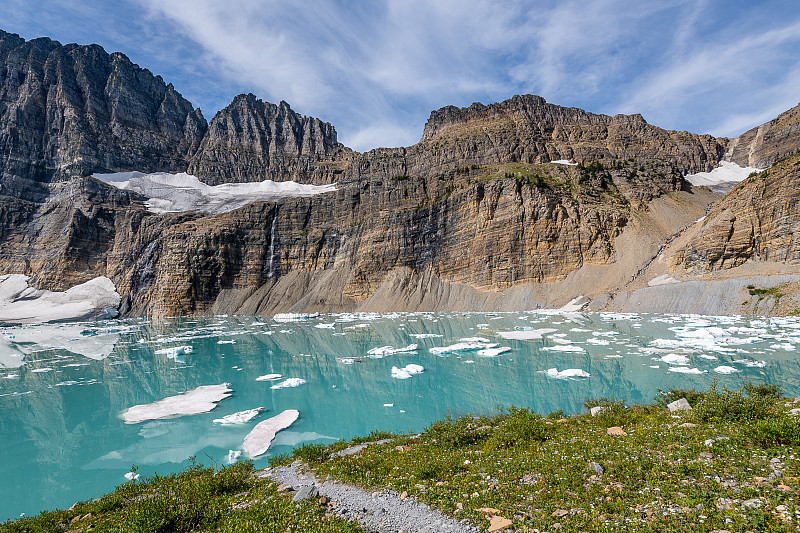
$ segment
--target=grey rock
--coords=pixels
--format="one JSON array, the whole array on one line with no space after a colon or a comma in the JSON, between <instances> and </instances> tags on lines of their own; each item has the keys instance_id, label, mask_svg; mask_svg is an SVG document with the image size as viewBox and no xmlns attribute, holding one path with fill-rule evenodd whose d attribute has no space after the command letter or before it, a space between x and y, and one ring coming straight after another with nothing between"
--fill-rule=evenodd
<instances>
[{"instance_id":1,"label":"grey rock","mask_svg":"<svg viewBox=\"0 0 800 533\"><path fill-rule=\"evenodd\" d=\"M313 485L308 486L304 486L300 488L293 497L292 500L293 502L297 502L308 499L313 499L318 497L319 495L318 489Z\"/></svg>"},{"instance_id":2,"label":"grey rock","mask_svg":"<svg viewBox=\"0 0 800 533\"><path fill-rule=\"evenodd\" d=\"M681 398L668 404L667 406L670 412L674 412L688 410L692 410L691 406L685 398Z\"/></svg>"},{"instance_id":3,"label":"grey rock","mask_svg":"<svg viewBox=\"0 0 800 533\"><path fill-rule=\"evenodd\" d=\"M593 461L588 464L588 470L595 473L598 476L603 476L604 474L604 467L598 463Z\"/></svg>"},{"instance_id":4,"label":"grey rock","mask_svg":"<svg viewBox=\"0 0 800 533\"><path fill-rule=\"evenodd\" d=\"M591 416L597 416L607 409L606 407L602 406L595 406L590 409Z\"/></svg>"}]
</instances>

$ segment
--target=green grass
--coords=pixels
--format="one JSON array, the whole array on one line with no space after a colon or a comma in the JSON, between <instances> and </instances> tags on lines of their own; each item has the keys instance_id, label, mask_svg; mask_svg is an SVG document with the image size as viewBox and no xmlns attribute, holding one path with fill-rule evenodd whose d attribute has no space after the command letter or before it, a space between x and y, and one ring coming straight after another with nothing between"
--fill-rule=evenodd
<instances>
[{"instance_id":1,"label":"green grass","mask_svg":"<svg viewBox=\"0 0 800 533\"><path fill-rule=\"evenodd\" d=\"M196 465L181 473L165 476L156 476L142 482L129 482L120 486L113 492L95 501L79 503L71 510L58 510L0 525L0 533L84 531L145 533L211 531L218 532L268 532L283 533L287 531L307 532L359 532L363 530L340 519L326 517L318 504L310 501L292 503L290 494L278 492L274 483L253 476L252 462L243 462L220 470L216 470Z\"/></svg>"}]
</instances>

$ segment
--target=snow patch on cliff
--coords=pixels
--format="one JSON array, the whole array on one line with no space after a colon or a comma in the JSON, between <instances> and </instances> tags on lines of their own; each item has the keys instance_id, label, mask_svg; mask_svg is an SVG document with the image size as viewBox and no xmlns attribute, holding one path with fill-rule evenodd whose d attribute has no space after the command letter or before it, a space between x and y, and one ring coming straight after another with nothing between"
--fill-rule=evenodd
<instances>
[{"instance_id":1,"label":"snow patch on cliff","mask_svg":"<svg viewBox=\"0 0 800 533\"><path fill-rule=\"evenodd\" d=\"M757 173L763 170L753 167L742 167L733 162L721 161L720 166L714 169L710 172L701 172L685 176L685 179L695 186L707 186L713 191L719 194L726 194L735 187L735 185L747 178L752 173Z\"/></svg>"},{"instance_id":2,"label":"snow patch on cliff","mask_svg":"<svg viewBox=\"0 0 800 533\"><path fill-rule=\"evenodd\" d=\"M213 186L201 182L197 177L184 173L156 173L146 174L136 171L104 174L93 174L92 177L118 188L135 192L147 197L146 205L150 211L159 214L173 212L198 211L209 214L218 214L230 211L256 201L274 201L285 198L306 197L337 190L335 185L314 185L300 184L293 181L275 182L270 180L248 183L229 183Z\"/></svg>"}]
</instances>

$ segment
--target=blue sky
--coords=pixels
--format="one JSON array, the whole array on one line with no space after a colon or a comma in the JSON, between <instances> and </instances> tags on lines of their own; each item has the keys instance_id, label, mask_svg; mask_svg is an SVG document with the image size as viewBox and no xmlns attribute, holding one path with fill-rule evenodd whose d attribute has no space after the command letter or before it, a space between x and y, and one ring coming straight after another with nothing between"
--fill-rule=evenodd
<instances>
[{"instance_id":1,"label":"blue sky","mask_svg":"<svg viewBox=\"0 0 800 533\"><path fill-rule=\"evenodd\" d=\"M356 3L336 0L126 0L95 2L88 0L4 0L0 7L0 27L28 39L45 35L66 43L98 43L108 51L120 51L171 83L209 118L241 92L251 92L271 103L286 99L297 112L330 121L337 129L340 141L360 151L380 146L410 145L418 141L431 110L447 105L467 106L473 102L491 103L522 93L539 94L553 103L600 113L641 113L648 122L662 127L732 137L800 102L800 3L795 0L738 1L696 0L531 0L371 0Z\"/></svg>"}]
</instances>

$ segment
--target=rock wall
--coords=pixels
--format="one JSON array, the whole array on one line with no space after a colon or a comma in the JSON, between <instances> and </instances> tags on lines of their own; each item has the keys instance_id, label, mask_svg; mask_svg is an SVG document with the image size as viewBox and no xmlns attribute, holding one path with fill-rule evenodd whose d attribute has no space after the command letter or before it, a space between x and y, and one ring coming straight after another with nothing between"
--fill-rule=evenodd
<instances>
[{"instance_id":1,"label":"rock wall","mask_svg":"<svg viewBox=\"0 0 800 533\"><path fill-rule=\"evenodd\" d=\"M329 183L336 181L352 156L352 152L338 143L335 129L329 124L315 118L301 116L293 111L285 101L277 105L264 102L251 94L237 96L230 105L215 115L211 122L198 150L192 157L188 172L199 177L210 184L259 181L270 179L275 181L296 180Z\"/></svg>"},{"instance_id":2,"label":"rock wall","mask_svg":"<svg viewBox=\"0 0 800 533\"><path fill-rule=\"evenodd\" d=\"M796 236L800 221L800 156L793 156L778 163L769 169L744 181L712 208L694 237L678 255L677 260L687 270L699 273L734 268L750 260L796 264L800 263L800 244Z\"/></svg>"},{"instance_id":3,"label":"rock wall","mask_svg":"<svg viewBox=\"0 0 800 533\"><path fill-rule=\"evenodd\" d=\"M725 160L734 162L744 167L767 168L777 161L797 153L800 149L800 104L766 123L754 128L731 140L725 155Z\"/></svg>"},{"instance_id":4,"label":"rock wall","mask_svg":"<svg viewBox=\"0 0 800 533\"><path fill-rule=\"evenodd\" d=\"M195 151L207 127L203 115L161 78L134 64L121 53L108 54L99 46L62 45L45 37L25 42L16 35L0 31L0 174L4 183L14 178L45 182L84 176L97 171L129 170L156 171L185 171L188 165L187 154Z\"/></svg>"}]
</instances>

